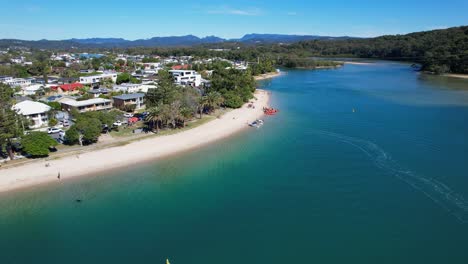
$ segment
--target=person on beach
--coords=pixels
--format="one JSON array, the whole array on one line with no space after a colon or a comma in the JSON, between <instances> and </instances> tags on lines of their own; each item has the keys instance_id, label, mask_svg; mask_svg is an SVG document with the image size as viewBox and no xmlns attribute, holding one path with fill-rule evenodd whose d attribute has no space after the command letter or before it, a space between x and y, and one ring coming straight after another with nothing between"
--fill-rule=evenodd
<instances>
[{"instance_id":1,"label":"person on beach","mask_svg":"<svg viewBox=\"0 0 468 264\"><path fill-rule=\"evenodd\" d=\"M61 177L60 172L59 171L57 177L60 181Z\"/></svg>"}]
</instances>

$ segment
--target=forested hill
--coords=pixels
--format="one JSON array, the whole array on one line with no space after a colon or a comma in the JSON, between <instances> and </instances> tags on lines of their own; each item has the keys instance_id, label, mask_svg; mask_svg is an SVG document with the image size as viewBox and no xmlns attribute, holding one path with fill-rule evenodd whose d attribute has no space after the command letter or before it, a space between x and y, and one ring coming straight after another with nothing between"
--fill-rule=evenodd
<instances>
[{"instance_id":1,"label":"forested hill","mask_svg":"<svg viewBox=\"0 0 468 264\"><path fill-rule=\"evenodd\" d=\"M422 64L422 69L428 71L439 73L443 73L447 72L468 74L468 26L461 26L452 28L407 34L408 35L392 35L366 39L321 40L305 41L299 42L288 47L289 52L297 53L307 51L308 54L314 56L352 56L366 58L372 58L402 60L417 62Z\"/></svg>"}]
</instances>

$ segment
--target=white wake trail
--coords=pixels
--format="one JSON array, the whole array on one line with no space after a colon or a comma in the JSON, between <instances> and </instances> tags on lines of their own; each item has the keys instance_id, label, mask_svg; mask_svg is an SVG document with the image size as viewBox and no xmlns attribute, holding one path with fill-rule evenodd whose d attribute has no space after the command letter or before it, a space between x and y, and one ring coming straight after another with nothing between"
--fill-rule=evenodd
<instances>
[{"instance_id":1,"label":"white wake trail","mask_svg":"<svg viewBox=\"0 0 468 264\"><path fill-rule=\"evenodd\" d=\"M445 184L435 179L419 175L409 170L403 169L397 162L392 159L390 155L377 145L370 141L347 136L340 134L326 131L314 130L312 133L328 137L352 146L361 151L379 168L386 172L386 173L398 178L423 194L444 209L463 223L468 223L468 202L462 195L457 193Z\"/></svg>"}]
</instances>

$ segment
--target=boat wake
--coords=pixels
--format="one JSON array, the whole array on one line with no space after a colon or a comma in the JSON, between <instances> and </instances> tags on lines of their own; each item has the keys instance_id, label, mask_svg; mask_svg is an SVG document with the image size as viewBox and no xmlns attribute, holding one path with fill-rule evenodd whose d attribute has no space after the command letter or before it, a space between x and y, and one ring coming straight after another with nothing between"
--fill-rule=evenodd
<instances>
[{"instance_id":1,"label":"boat wake","mask_svg":"<svg viewBox=\"0 0 468 264\"><path fill-rule=\"evenodd\" d=\"M389 154L373 142L326 131L314 130L313 133L331 138L350 145L363 152L376 166L392 176L396 177L406 183L426 196L456 218L463 223L468 223L468 202L462 195L457 193L445 184L435 179L419 175L409 170L402 168L397 162L393 160Z\"/></svg>"}]
</instances>

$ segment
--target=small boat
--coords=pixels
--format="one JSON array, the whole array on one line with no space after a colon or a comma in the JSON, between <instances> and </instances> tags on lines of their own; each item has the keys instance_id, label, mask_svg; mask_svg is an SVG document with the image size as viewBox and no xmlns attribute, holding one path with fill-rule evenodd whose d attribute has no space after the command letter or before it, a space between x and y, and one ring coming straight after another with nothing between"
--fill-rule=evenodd
<instances>
[{"instance_id":1,"label":"small boat","mask_svg":"<svg viewBox=\"0 0 468 264\"><path fill-rule=\"evenodd\" d=\"M258 128L264 124L263 120L256 120L248 124L249 126Z\"/></svg>"},{"instance_id":2,"label":"small boat","mask_svg":"<svg viewBox=\"0 0 468 264\"><path fill-rule=\"evenodd\" d=\"M279 112L279 110L272 108L264 108L264 114L269 115L274 115Z\"/></svg>"}]
</instances>

